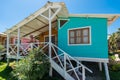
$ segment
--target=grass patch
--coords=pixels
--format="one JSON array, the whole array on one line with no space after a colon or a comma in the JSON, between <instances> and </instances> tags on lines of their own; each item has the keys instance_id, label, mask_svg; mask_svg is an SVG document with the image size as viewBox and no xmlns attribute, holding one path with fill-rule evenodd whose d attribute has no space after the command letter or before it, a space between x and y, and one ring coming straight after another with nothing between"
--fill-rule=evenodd
<instances>
[{"instance_id":1,"label":"grass patch","mask_svg":"<svg viewBox=\"0 0 120 80\"><path fill-rule=\"evenodd\" d=\"M9 65L8 67L6 62L0 62L0 80L9 80L10 75L9 75L12 70L12 69Z\"/></svg>"},{"instance_id":2,"label":"grass patch","mask_svg":"<svg viewBox=\"0 0 120 80\"><path fill-rule=\"evenodd\" d=\"M120 80L120 71L110 71L110 74L111 80Z\"/></svg>"}]
</instances>

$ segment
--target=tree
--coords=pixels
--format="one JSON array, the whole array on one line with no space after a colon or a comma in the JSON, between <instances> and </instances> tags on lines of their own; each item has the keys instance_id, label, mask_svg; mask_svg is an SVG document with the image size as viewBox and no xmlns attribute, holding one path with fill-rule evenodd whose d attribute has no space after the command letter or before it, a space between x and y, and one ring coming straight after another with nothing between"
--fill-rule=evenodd
<instances>
[{"instance_id":1,"label":"tree","mask_svg":"<svg viewBox=\"0 0 120 80\"><path fill-rule=\"evenodd\" d=\"M120 39L120 28L118 28L118 31L112 34L109 39L109 51L110 51L114 52L118 50L118 47L120 47L119 45Z\"/></svg>"},{"instance_id":2,"label":"tree","mask_svg":"<svg viewBox=\"0 0 120 80\"><path fill-rule=\"evenodd\" d=\"M109 37L109 51L111 52L112 51L113 52L117 51L117 35L118 34L114 33Z\"/></svg>"}]
</instances>

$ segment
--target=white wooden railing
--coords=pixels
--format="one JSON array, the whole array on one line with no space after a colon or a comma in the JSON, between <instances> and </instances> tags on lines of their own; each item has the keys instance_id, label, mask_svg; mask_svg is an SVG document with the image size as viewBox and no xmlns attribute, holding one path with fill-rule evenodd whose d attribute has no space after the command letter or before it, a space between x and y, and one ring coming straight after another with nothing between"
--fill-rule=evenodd
<instances>
[{"instance_id":1,"label":"white wooden railing","mask_svg":"<svg viewBox=\"0 0 120 80\"><path fill-rule=\"evenodd\" d=\"M66 72L72 76L70 73L71 72L73 72L75 76L74 77L75 79L80 80L80 76L82 76L82 80L85 80L85 69L92 73L92 71L81 63L73 57L68 54L64 51L54 44L52 44L52 47L56 55L57 56L55 56L52 58L53 60L57 58L61 66L64 70ZM72 61L77 62L75 63L79 65L74 65L73 66ZM67 77L66 75L65 78Z\"/></svg>"},{"instance_id":2,"label":"white wooden railing","mask_svg":"<svg viewBox=\"0 0 120 80\"><path fill-rule=\"evenodd\" d=\"M57 64L64 72L63 71L64 75L64 79L67 79L68 76L66 75L71 75L69 76L73 77L74 80L85 80L85 70L86 70L92 73L92 71L88 68L73 57L71 56L67 53L61 49L56 45L52 43L52 45L50 42L50 44L47 42L44 42L40 43L30 43L20 44L19 48L20 47L19 57L20 56L24 56L28 54L30 50L36 48L41 47L40 50L41 51L45 52L45 55ZM18 54L17 52L17 45L14 45L12 44L8 47L10 48L9 53L9 54L14 55L18 56L16 55ZM49 57L48 50L49 49L48 46L51 45L52 51L51 58ZM73 61L78 65L73 65L72 61L73 63ZM52 63L51 61L50 63ZM59 71L58 73L60 73Z\"/></svg>"},{"instance_id":3,"label":"white wooden railing","mask_svg":"<svg viewBox=\"0 0 120 80\"><path fill-rule=\"evenodd\" d=\"M8 52L10 52L8 53L9 56L17 56L18 55L18 57L25 56L28 55L29 51L35 48L40 48L40 47L43 47L44 48L45 46L44 45L46 45L47 44L48 45L48 43L47 42L37 42L37 43L21 43L19 46L17 44L9 44L9 51ZM18 50L18 46L20 50L19 50L19 53L17 51ZM44 46L44 47L43 47Z\"/></svg>"}]
</instances>

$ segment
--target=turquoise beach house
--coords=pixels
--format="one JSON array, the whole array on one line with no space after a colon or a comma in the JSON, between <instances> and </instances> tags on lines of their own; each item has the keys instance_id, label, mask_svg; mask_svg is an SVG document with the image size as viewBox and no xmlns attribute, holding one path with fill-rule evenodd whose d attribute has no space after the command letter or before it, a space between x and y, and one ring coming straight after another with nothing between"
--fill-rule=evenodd
<instances>
[{"instance_id":1,"label":"turquoise beach house","mask_svg":"<svg viewBox=\"0 0 120 80\"><path fill-rule=\"evenodd\" d=\"M58 28L59 26L58 31L58 46L65 51L74 57L78 58L79 60L79 56L81 58L91 59L92 61L96 61L100 62L104 61L108 61L108 50L107 33L107 18L100 18L96 16L97 17L83 17L75 16L77 17L72 16L68 17L70 18L64 19L63 18L58 20L59 21ZM63 20L64 20L64 23L65 21L66 20L66 23L65 23L61 26L60 25L60 21Z\"/></svg>"},{"instance_id":2,"label":"turquoise beach house","mask_svg":"<svg viewBox=\"0 0 120 80\"><path fill-rule=\"evenodd\" d=\"M106 80L110 80L108 68L107 63L109 62L108 55L107 30L108 26L112 24L120 15L116 14L69 14L67 9L65 3L61 2L48 2L47 4L37 11L23 20L22 21L6 31L7 37L7 59L9 63L9 59L13 58L14 59L20 59L24 57L29 54L29 50L34 48L41 47L41 51L42 50L47 53L44 54L49 58L49 60L51 65L50 68L50 74L48 75L52 76L52 71L53 69L57 71L57 73L61 75L65 80L89 80L85 73L87 71L91 73L93 72L90 68L86 67L82 62L93 62L93 66L95 61L96 62L97 62L99 66L98 66L101 71L102 69L102 65L104 65ZM32 38L36 38L39 40L32 39L32 42L21 43L20 40L25 37L26 38L30 39L31 34ZM10 37L16 37L17 43L18 44L11 44L10 39ZM74 61L77 65L73 65L72 61Z\"/></svg>"}]
</instances>

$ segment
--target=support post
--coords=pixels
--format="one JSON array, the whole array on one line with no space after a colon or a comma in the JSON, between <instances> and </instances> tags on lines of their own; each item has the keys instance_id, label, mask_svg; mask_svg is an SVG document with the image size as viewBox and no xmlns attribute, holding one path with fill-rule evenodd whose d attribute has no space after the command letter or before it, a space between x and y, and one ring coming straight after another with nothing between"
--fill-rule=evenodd
<instances>
[{"instance_id":1,"label":"support post","mask_svg":"<svg viewBox=\"0 0 120 80\"><path fill-rule=\"evenodd\" d=\"M82 67L82 80L85 80L85 69L86 68Z\"/></svg>"},{"instance_id":2,"label":"support post","mask_svg":"<svg viewBox=\"0 0 120 80\"><path fill-rule=\"evenodd\" d=\"M102 71L102 63L100 61L98 64L99 66L99 70Z\"/></svg>"},{"instance_id":3,"label":"support post","mask_svg":"<svg viewBox=\"0 0 120 80\"><path fill-rule=\"evenodd\" d=\"M65 74L64 79L66 80L66 76L67 78L66 73L66 54L64 54L64 76Z\"/></svg>"},{"instance_id":4,"label":"support post","mask_svg":"<svg viewBox=\"0 0 120 80\"><path fill-rule=\"evenodd\" d=\"M20 28L18 28L18 32L17 43L17 62L19 58L20 53L19 55L20 51Z\"/></svg>"},{"instance_id":5,"label":"support post","mask_svg":"<svg viewBox=\"0 0 120 80\"><path fill-rule=\"evenodd\" d=\"M9 54L9 42L10 34L8 32L7 37L7 56L6 54L7 60L7 65L9 65L9 56L8 58Z\"/></svg>"},{"instance_id":6,"label":"support post","mask_svg":"<svg viewBox=\"0 0 120 80\"><path fill-rule=\"evenodd\" d=\"M52 29L51 24L51 22L52 20L60 10L61 8L61 6L57 7L52 7L50 4L45 10L44 12L43 10L43 13L48 10L49 10L48 13L49 16L45 16L45 15L41 13L40 15L49 21L49 60L50 62L51 63L52 57L51 52L52 54L51 50L52 52L51 48L52 50L51 46L52 46L51 34L52 30L51 27ZM52 65L50 64L50 67L49 76L52 76ZM55 12L56 13L52 14L51 8L55 8L59 10L55 11Z\"/></svg>"},{"instance_id":7,"label":"support post","mask_svg":"<svg viewBox=\"0 0 120 80\"><path fill-rule=\"evenodd\" d=\"M52 33L51 28L51 8L49 6L49 55L50 63L51 63L51 57L52 59L51 54L51 44L52 46L51 37L51 31ZM51 64L50 65L50 70L49 75L52 76L52 68Z\"/></svg>"},{"instance_id":8,"label":"support post","mask_svg":"<svg viewBox=\"0 0 120 80\"><path fill-rule=\"evenodd\" d=\"M34 47L33 48L34 44L35 43L30 43L30 44L32 51Z\"/></svg>"},{"instance_id":9,"label":"support post","mask_svg":"<svg viewBox=\"0 0 120 80\"><path fill-rule=\"evenodd\" d=\"M104 63L105 70L106 80L110 80L110 78L108 68L107 63Z\"/></svg>"},{"instance_id":10,"label":"support post","mask_svg":"<svg viewBox=\"0 0 120 80\"><path fill-rule=\"evenodd\" d=\"M77 67L79 67L79 63L78 62L76 63ZM79 68L77 68L77 71L79 71Z\"/></svg>"}]
</instances>

